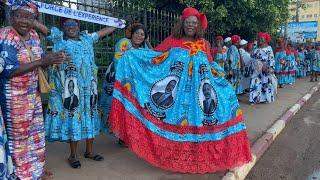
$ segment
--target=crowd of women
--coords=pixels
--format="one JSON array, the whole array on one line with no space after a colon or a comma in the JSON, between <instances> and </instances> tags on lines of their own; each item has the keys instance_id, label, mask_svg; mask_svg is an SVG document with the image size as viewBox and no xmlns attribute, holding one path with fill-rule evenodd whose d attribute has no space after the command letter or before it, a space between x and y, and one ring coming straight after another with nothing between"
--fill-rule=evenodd
<instances>
[{"instance_id":1,"label":"crowd of women","mask_svg":"<svg viewBox=\"0 0 320 180\"><path fill-rule=\"evenodd\" d=\"M206 16L193 8L187 8L181 13L181 18L173 28L172 34L154 49L150 44L147 30L142 24L136 23L129 26L123 39L116 43L113 61L109 67L103 80L103 85L100 95L97 85L97 67L94 60L94 43L113 32L115 28L107 27L93 33L81 32L78 20L61 18L60 27L48 28L36 20L38 13L37 6L31 1L16 1L9 9L10 26L0 29L0 98L1 102L0 127L0 179L45 179L52 178L52 173L45 171L45 140L66 142L70 145L69 165L73 168L81 168L77 150L78 141L86 140L86 149L83 156L94 161L103 161L104 157L94 152L93 147L94 138L102 132L112 132L118 137L120 145L128 147L140 157L153 165L166 170L188 173L206 173L229 169L251 161L250 147L243 116L236 94L250 93L248 102L252 104L275 101L277 88L294 83L296 78L311 74L311 81L317 81L317 73L320 69L320 47L308 46L305 51L302 44L296 51L288 41L278 39L275 54L270 46L271 36L263 31L257 35L257 44L249 43L236 35L224 40L222 36L216 37L213 48L203 37L208 24ZM43 70L47 72L50 89L48 106L43 114L39 88L44 80L40 78ZM54 44L52 52L44 52L41 47L38 31Z\"/></svg>"},{"instance_id":2,"label":"crowd of women","mask_svg":"<svg viewBox=\"0 0 320 180\"><path fill-rule=\"evenodd\" d=\"M226 73L226 77L233 86L238 95L249 93L249 103L254 104L258 103L273 102L277 96L277 87L282 88L287 85L293 85L296 81L296 79L310 75L310 82L317 81L317 76L320 71L320 44L312 43L305 44L303 43L297 44L295 48L290 41L280 38L276 40L276 45L274 49L270 46L271 40L271 36L265 32L261 32L257 34L257 40L254 44L242 39L237 35L223 39L223 36L218 36L214 42L215 46L212 50L213 57L218 64L223 68Z\"/></svg>"}]
</instances>

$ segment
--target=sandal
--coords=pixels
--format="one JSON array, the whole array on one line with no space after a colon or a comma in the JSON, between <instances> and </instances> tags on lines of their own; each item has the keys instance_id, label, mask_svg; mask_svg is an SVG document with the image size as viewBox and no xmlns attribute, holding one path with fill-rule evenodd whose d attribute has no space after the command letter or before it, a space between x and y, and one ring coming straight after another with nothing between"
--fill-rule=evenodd
<instances>
[{"instance_id":1,"label":"sandal","mask_svg":"<svg viewBox=\"0 0 320 180\"><path fill-rule=\"evenodd\" d=\"M97 155L92 155L91 153L85 152L84 157L95 161L103 161L104 159L104 157L100 155L96 154Z\"/></svg>"},{"instance_id":2,"label":"sandal","mask_svg":"<svg viewBox=\"0 0 320 180\"><path fill-rule=\"evenodd\" d=\"M76 157L69 157L68 160L69 165L73 168L76 169L81 168L81 164L79 160L76 159Z\"/></svg>"},{"instance_id":3,"label":"sandal","mask_svg":"<svg viewBox=\"0 0 320 180\"><path fill-rule=\"evenodd\" d=\"M41 176L41 180L52 180L54 177L52 172L45 170L45 171L42 177Z\"/></svg>"}]
</instances>

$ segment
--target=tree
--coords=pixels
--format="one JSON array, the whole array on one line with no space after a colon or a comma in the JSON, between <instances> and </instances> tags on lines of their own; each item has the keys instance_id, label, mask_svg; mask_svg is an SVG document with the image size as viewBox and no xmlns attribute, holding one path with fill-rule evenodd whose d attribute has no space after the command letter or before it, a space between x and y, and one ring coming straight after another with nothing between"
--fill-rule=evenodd
<instances>
[{"instance_id":1,"label":"tree","mask_svg":"<svg viewBox=\"0 0 320 180\"><path fill-rule=\"evenodd\" d=\"M156 8L160 10L173 11L171 12L180 13L186 7L190 6L195 7L206 14L209 21L209 25L214 29L214 33L217 34L227 35L238 34L242 37L250 40L254 38L256 33L260 31L266 31L272 34L276 34L281 25L285 23L289 17L289 6L290 0L214 0L216 1L210 0L129 0L132 4L137 4L146 8Z\"/></svg>"},{"instance_id":2,"label":"tree","mask_svg":"<svg viewBox=\"0 0 320 180\"><path fill-rule=\"evenodd\" d=\"M237 34L246 39L251 40L255 37L256 33L260 31L266 31L274 35L276 35L280 27L286 23L289 17L289 4L296 1L300 2L300 0L109 0L108 4L114 4L115 8L120 4L123 4L124 9L128 9L125 7L140 7L141 10L150 10L155 9L168 11L180 14L185 7L194 7L206 14L209 21L210 33L214 33L216 35L221 35L230 36L233 34ZM131 16L140 16L141 12L134 12L129 8ZM57 0L46 0L50 2Z\"/></svg>"}]
</instances>

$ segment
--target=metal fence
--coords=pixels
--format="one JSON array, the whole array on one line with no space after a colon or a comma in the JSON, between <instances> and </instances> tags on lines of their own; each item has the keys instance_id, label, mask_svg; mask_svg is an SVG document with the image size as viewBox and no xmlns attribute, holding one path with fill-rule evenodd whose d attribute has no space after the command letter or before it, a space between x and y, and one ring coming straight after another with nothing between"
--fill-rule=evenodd
<instances>
[{"instance_id":1,"label":"metal fence","mask_svg":"<svg viewBox=\"0 0 320 180\"><path fill-rule=\"evenodd\" d=\"M180 16L179 14L175 14L171 12L161 11L154 9L147 9L139 7L129 3L124 0L42 0L42 2L51 3L87 11L120 18L126 20L127 25L131 24L135 22L139 22L145 25L149 34L151 44L155 46L169 36L174 25ZM113 34L98 42L95 46L95 53L96 63L99 68L98 76L102 77L109 63L112 61L115 43L120 39L124 37L124 33L125 29L117 29ZM41 21L50 28L51 27L59 25L59 17L43 14L40 17ZM87 22L81 22L81 30L87 30L90 32L94 32L104 27L100 25ZM206 35L206 39L210 42L212 42L214 36L212 27L209 25ZM50 46L50 44L44 40L44 46Z\"/></svg>"}]
</instances>

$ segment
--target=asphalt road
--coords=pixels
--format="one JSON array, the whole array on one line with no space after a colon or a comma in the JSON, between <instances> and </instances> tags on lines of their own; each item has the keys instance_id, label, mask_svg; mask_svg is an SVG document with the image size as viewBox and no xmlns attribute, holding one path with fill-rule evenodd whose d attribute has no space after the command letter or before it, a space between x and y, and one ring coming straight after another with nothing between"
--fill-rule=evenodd
<instances>
[{"instance_id":1,"label":"asphalt road","mask_svg":"<svg viewBox=\"0 0 320 180\"><path fill-rule=\"evenodd\" d=\"M318 91L304 107L300 110L274 142L266 153L265 153L252 170L247 177L247 180L320 180L320 94Z\"/></svg>"}]
</instances>

